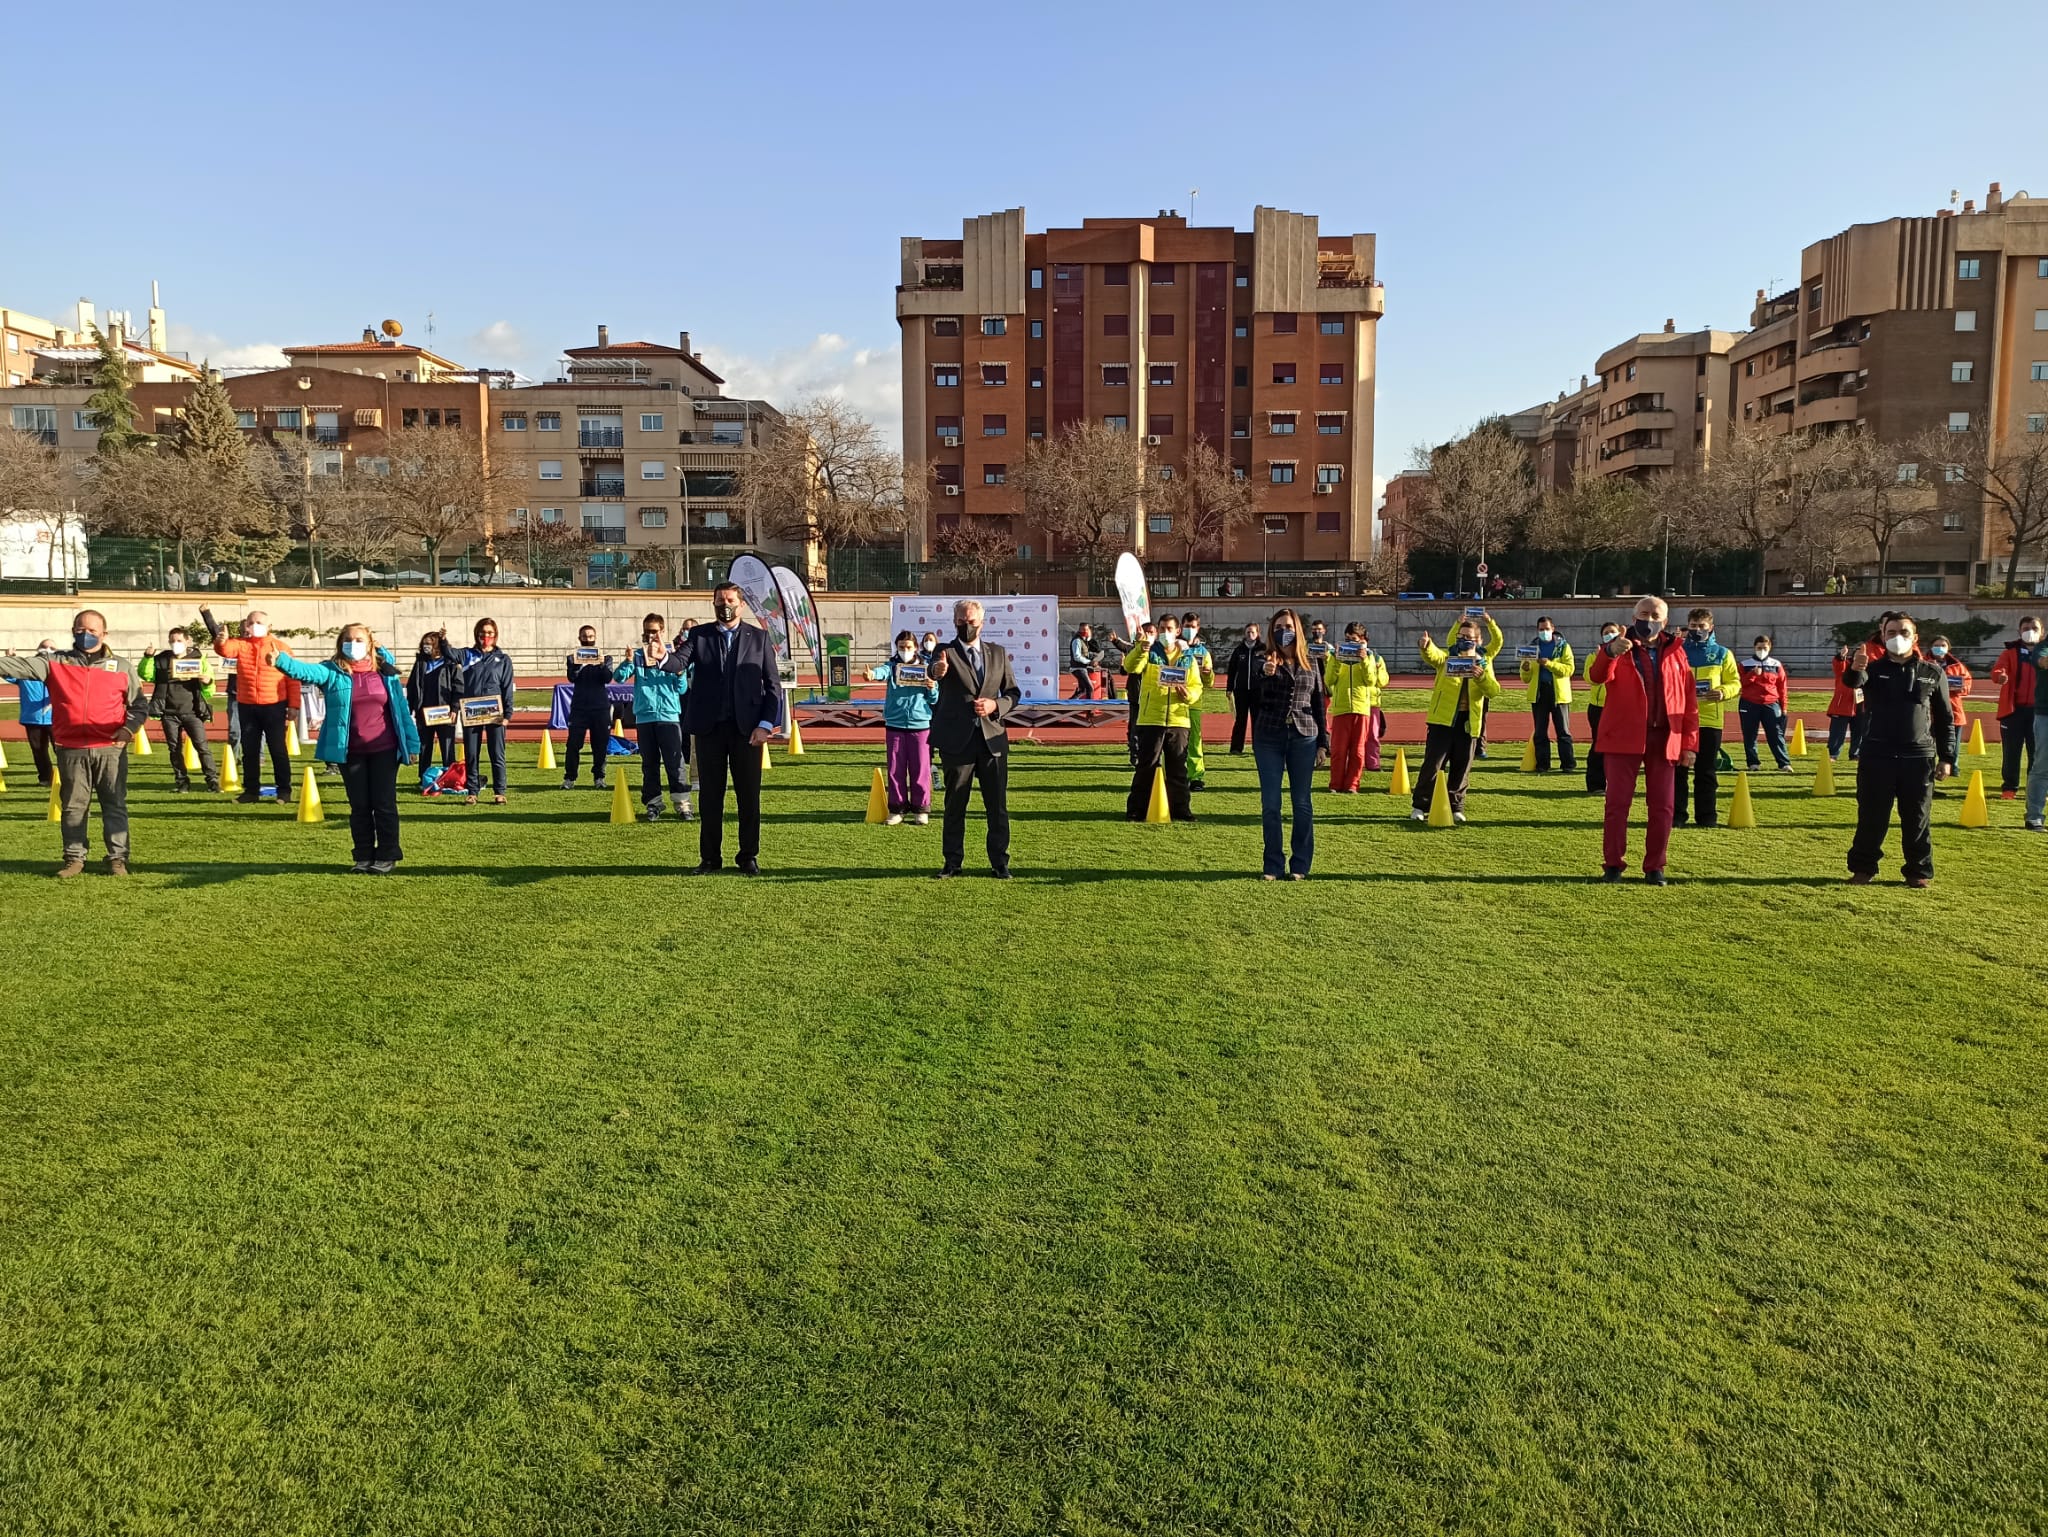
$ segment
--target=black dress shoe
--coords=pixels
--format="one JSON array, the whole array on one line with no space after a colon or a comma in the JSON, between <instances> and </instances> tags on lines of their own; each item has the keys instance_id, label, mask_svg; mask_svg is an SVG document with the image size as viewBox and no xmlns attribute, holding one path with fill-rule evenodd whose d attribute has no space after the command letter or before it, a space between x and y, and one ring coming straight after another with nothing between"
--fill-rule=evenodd
<instances>
[{"instance_id":1,"label":"black dress shoe","mask_svg":"<svg viewBox=\"0 0 2048 1537\"><path fill-rule=\"evenodd\" d=\"M1008 880L1012 878L1011 873L1006 867L1001 869L992 869L990 873L992 878L999 880Z\"/></svg>"},{"instance_id":2,"label":"black dress shoe","mask_svg":"<svg viewBox=\"0 0 2048 1537\"><path fill-rule=\"evenodd\" d=\"M1619 883L1623 880L1624 871L1623 867L1605 867L1601 879L1604 883Z\"/></svg>"},{"instance_id":3,"label":"black dress shoe","mask_svg":"<svg viewBox=\"0 0 2048 1537\"><path fill-rule=\"evenodd\" d=\"M760 872L758 862L754 860L741 860L736 863L735 868L742 876L753 877L758 876Z\"/></svg>"},{"instance_id":4,"label":"black dress shoe","mask_svg":"<svg viewBox=\"0 0 2048 1537\"><path fill-rule=\"evenodd\" d=\"M722 864L709 862L700 862L700 864L686 873L690 875L702 876L722 873L723 868Z\"/></svg>"},{"instance_id":5,"label":"black dress shoe","mask_svg":"<svg viewBox=\"0 0 2048 1537\"><path fill-rule=\"evenodd\" d=\"M947 866L936 872L933 878L939 880L945 880L958 876L961 872L959 867Z\"/></svg>"},{"instance_id":6,"label":"black dress shoe","mask_svg":"<svg viewBox=\"0 0 2048 1537\"><path fill-rule=\"evenodd\" d=\"M1645 871L1642 878L1646 884L1657 887L1662 887L1668 884L1665 872L1661 869L1650 871Z\"/></svg>"},{"instance_id":7,"label":"black dress shoe","mask_svg":"<svg viewBox=\"0 0 2048 1537\"><path fill-rule=\"evenodd\" d=\"M243 793L236 797L236 804L259 804L263 798L259 794Z\"/></svg>"}]
</instances>

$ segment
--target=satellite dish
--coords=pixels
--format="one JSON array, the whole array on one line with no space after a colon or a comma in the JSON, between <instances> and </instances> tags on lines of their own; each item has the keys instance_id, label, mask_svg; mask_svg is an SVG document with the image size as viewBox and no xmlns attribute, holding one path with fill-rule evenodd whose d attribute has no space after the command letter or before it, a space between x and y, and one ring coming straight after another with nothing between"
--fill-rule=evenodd
<instances>
[{"instance_id":1,"label":"satellite dish","mask_svg":"<svg viewBox=\"0 0 2048 1537\"><path fill-rule=\"evenodd\" d=\"M385 319L381 324L380 329L384 336L391 338L397 338L402 334L403 326L395 319Z\"/></svg>"}]
</instances>

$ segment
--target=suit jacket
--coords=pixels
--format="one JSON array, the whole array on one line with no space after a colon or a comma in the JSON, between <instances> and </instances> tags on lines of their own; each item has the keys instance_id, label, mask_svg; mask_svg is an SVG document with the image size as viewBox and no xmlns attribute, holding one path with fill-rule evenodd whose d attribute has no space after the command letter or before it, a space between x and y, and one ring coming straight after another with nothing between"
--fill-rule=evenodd
<instances>
[{"instance_id":1,"label":"suit jacket","mask_svg":"<svg viewBox=\"0 0 2048 1537\"><path fill-rule=\"evenodd\" d=\"M661 670L671 672L691 671L691 682L683 701L682 726L687 735L707 734L727 715L742 732L750 732L764 722L783 725L785 717L776 651L766 631L743 622L737 628L729 660L718 625L699 624L671 651Z\"/></svg>"},{"instance_id":2,"label":"suit jacket","mask_svg":"<svg viewBox=\"0 0 2048 1537\"><path fill-rule=\"evenodd\" d=\"M1006 720L1022 698L1005 649L985 639L979 644L984 658L984 673L978 683L965 644L956 638L941 647L939 654L947 659L949 671L939 681L939 691L932 715L930 746L943 757L963 758L973 754L977 740L986 741L994 752L1007 750ZM996 712L986 717L976 716L972 707L976 698L995 700Z\"/></svg>"}]
</instances>

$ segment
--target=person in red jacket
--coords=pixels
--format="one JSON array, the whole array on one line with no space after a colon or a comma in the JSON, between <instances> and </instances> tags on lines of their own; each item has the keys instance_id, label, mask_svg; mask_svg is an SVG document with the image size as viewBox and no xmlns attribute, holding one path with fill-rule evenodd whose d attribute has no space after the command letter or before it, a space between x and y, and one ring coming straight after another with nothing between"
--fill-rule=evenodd
<instances>
[{"instance_id":1,"label":"person in red jacket","mask_svg":"<svg viewBox=\"0 0 2048 1537\"><path fill-rule=\"evenodd\" d=\"M1605 755L1604 881L1619 882L1626 867L1627 827L1639 774L1644 781L1648 826L1643 864L1644 882L1658 886L1666 885L1665 864L1675 805L1676 766L1693 766L1699 746L1698 702L1691 663L1680 635L1667 631L1668 607L1662 599L1647 595L1638 602L1629 631L1598 651L1589 670L1589 680L1606 691L1597 748Z\"/></svg>"},{"instance_id":2,"label":"person in red jacket","mask_svg":"<svg viewBox=\"0 0 2048 1537\"><path fill-rule=\"evenodd\" d=\"M1766 633L1754 637L1751 657L1740 662L1741 689L1739 710L1747 768L1758 769L1757 735L1761 730L1780 772L1791 772L1791 763L1785 743L1785 722L1789 699L1789 674L1773 653L1773 638Z\"/></svg>"},{"instance_id":3,"label":"person in red jacket","mask_svg":"<svg viewBox=\"0 0 2048 1537\"><path fill-rule=\"evenodd\" d=\"M1842 644L1837 646L1832 663L1834 685L1827 711L1829 719L1827 751L1830 759L1838 759L1845 737L1848 741L1850 761L1855 761L1859 757L1863 741L1865 720L1856 688L1843 684L1843 673L1851 666L1852 646Z\"/></svg>"},{"instance_id":4,"label":"person in red jacket","mask_svg":"<svg viewBox=\"0 0 2048 1537\"><path fill-rule=\"evenodd\" d=\"M2037 667L2034 660L2043 640L2042 620L2031 614L2020 619L2019 638L2003 647L1991 673L1999 688L1996 711L1999 723L2002 754L2001 775L2001 797L2014 799L2020 782L2021 759L2024 751L2030 775L2034 767L2033 729L2037 706Z\"/></svg>"},{"instance_id":5,"label":"person in red jacket","mask_svg":"<svg viewBox=\"0 0 2048 1537\"><path fill-rule=\"evenodd\" d=\"M1949 636L1937 634L1930 641L1927 648L1928 659L1945 671L1955 731L1951 739L1953 746L1948 761L1952 770L1957 767L1957 756L1961 751L1967 720L1966 703L1973 685L1973 675L1960 658L1955 654Z\"/></svg>"}]
</instances>

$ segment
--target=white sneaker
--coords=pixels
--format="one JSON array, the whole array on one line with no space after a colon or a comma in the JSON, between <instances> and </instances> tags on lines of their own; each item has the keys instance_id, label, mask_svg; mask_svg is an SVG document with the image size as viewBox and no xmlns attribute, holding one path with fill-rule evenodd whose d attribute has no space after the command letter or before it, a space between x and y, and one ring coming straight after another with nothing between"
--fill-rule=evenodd
<instances>
[{"instance_id":1,"label":"white sneaker","mask_svg":"<svg viewBox=\"0 0 2048 1537\"><path fill-rule=\"evenodd\" d=\"M1460 825L1465 824L1467 820L1465 814L1461 812L1453 812L1453 822Z\"/></svg>"},{"instance_id":2,"label":"white sneaker","mask_svg":"<svg viewBox=\"0 0 2048 1537\"><path fill-rule=\"evenodd\" d=\"M921 812L916 814L913 820L915 825L920 826L928 826L930 818L928 813Z\"/></svg>"},{"instance_id":3,"label":"white sneaker","mask_svg":"<svg viewBox=\"0 0 2048 1537\"><path fill-rule=\"evenodd\" d=\"M904 820L902 814L892 812L885 818L885 825L892 826L900 825Z\"/></svg>"},{"instance_id":4,"label":"white sneaker","mask_svg":"<svg viewBox=\"0 0 2048 1537\"><path fill-rule=\"evenodd\" d=\"M1427 822L1427 815L1424 811L1412 810L1409 815L1411 821L1422 822Z\"/></svg>"},{"instance_id":5,"label":"white sneaker","mask_svg":"<svg viewBox=\"0 0 2048 1537\"><path fill-rule=\"evenodd\" d=\"M693 820L693 811L687 794L679 797L675 808L677 819L687 822Z\"/></svg>"}]
</instances>

